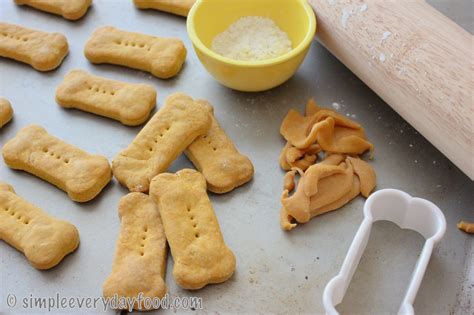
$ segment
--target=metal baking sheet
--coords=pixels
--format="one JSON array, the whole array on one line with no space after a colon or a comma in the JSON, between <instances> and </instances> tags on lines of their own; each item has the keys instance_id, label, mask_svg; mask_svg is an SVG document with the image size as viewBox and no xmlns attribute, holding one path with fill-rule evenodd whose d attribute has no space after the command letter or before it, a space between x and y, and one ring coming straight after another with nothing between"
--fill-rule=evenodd
<instances>
[{"instance_id":1,"label":"metal baking sheet","mask_svg":"<svg viewBox=\"0 0 474 315\"><path fill-rule=\"evenodd\" d=\"M314 96L321 105L341 104L339 110L362 124L376 149L373 163L378 175L377 188L393 187L433 201L445 212L448 227L445 237L434 253L415 303L415 310L420 314L473 314L473 238L457 230L456 223L461 219L474 220L474 184L448 160L356 77L315 41L303 65L293 78L278 88L262 93L247 94L230 90L216 83L198 61L187 36L183 18L155 11L136 10L131 1L95 1L87 15L77 22L70 22L56 16L16 5L11 0L1 0L0 20L49 31L60 31L67 36L71 51L60 68L48 73L37 72L27 65L0 58L0 95L9 99L15 110L14 120L0 131L0 145L13 137L20 128L31 123L39 123L51 133L90 152L102 154L111 159L133 139L141 127L131 128L114 121L75 110L64 110L54 100L55 88L70 69L81 68L98 75L130 82L146 82L158 88L158 107L169 93L180 91L209 100L215 107L216 115L239 149L252 159L256 172L252 182L228 194L211 196L225 239L237 257L237 271L229 281L196 291L178 289L171 275L172 259L168 259L167 285L172 296L197 296L203 299L203 310L159 310L161 314L180 312L204 314L243 313L323 313L321 297L325 283L338 272L353 237L362 219L363 197L358 197L342 209L316 218L288 233L278 227L283 173L278 166L278 155L284 143L279 134L279 125L290 108L303 108L307 99ZM17 193L53 215L74 223L80 231L81 246L51 271L39 271L31 267L23 255L0 241L0 313L18 312L47 313L44 309L24 309L22 299L32 297L94 297L100 297L104 280L110 272L119 225L117 206L120 197L128 192L114 179L93 202L82 204L72 202L65 193L26 173L11 170L0 162L0 179L14 185ZM340 309L349 313L395 313L397 309L423 243L422 236L387 223L376 223L368 248ZM189 52L183 71L173 80L160 80L146 73L115 66L90 64L83 55L83 45L96 27L110 24L122 29L183 39ZM437 7L472 32L472 2L466 1L434 1ZM193 166L181 156L171 167L171 171ZM53 312L104 312L100 307L96 310L78 309L52 309ZM8 307L5 298L13 293L18 301L15 308Z\"/></svg>"}]
</instances>

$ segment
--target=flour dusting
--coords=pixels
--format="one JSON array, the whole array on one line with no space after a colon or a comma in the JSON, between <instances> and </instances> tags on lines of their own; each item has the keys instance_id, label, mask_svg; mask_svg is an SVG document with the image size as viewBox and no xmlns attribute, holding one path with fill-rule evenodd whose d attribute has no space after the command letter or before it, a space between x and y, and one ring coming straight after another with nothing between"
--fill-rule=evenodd
<instances>
[{"instance_id":1,"label":"flour dusting","mask_svg":"<svg viewBox=\"0 0 474 315\"><path fill-rule=\"evenodd\" d=\"M388 31L385 31L382 36L381 40L381 44L392 35L392 33Z\"/></svg>"}]
</instances>

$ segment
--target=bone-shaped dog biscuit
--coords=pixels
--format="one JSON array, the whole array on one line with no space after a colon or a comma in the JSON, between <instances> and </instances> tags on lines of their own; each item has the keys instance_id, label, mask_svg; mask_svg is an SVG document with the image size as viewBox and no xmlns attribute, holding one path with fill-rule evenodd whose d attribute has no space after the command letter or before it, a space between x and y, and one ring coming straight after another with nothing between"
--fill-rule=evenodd
<instances>
[{"instance_id":1,"label":"bone-shaped dog biscuit","mask_svg":"<svg viewBox=\"0 0 474 315\"><path fill-rule=\"evenodd\" d=\"M149 72L155 76L164 79L173 77L179 72L185 60L186 54L186 48L181 40L174 38L162 38L138 33L122 31L112 27L106 26L96 30L86 44L84 52L88 60L97 64L106 63L120 65Z\"/></svg>"},{"instance_id":2,"label":"bone-shaped dog biscuit","mask_svg":"<svg viewBox=\"0 0 474 315\"><path fill-rule=\"evenodd\" d=\"M6 124L12 119L13 115L13 110L11 105L9 101L3 98L0 98L0 128L4 126Z\"/></svg>"},{"instance_id":3,"label":"bone-shaped dog biscuit","mask_svg":"<svg viewBox=\"0 0 474 315\"><path fill-rule=\"evenodd\" d=\"M97 155L92 155L72 145L66 143L48 134L46 130L40 126L36 125L30 125L20 130L16 136L4 145L2 152L5 163L11 168L25 171L41 178L47 181L68 193L69 197L74 201L83 202L93 199L111 179L111 170L108 161L105 157Z\"/></svg>"},{"instance_id":4,"label":"bone-shaped dog biscuit","mask_svg":"<svg viewBox=\"0 0 474 315\"><path fill-rule=\"evenodd\" d=\"M129 146L118 154L112 162L113 173L118 180L132 191L147 192L152 178L158 174L166 171L170 164L199 136L206 133L209 129L211 122L208 108L184 94L180 93L171 94L166 100L165 104L149 121Z\"/></svg>"},{"instance_id":5,"label":"bone-shaped dog biscuit","mask_svg":"<svg viewBox=\"0 0 474 315\"><path fill-rule=\"evenodd\" d=\"M19 5L26 5L37 9L43 11L62 16L64 18L70 20L76 20L81 18L87 11L93 0L15 0L15 3Z\"/></svg>"},{"instance_id":6,"label":"bone-shaped dog biscuit","mask_svg":"<svg viewBox=\"0 0 474 315\"><path fill-rule=\"evenodd\" d=\"M119 206L119 215L121 222L120 234L116 245L115 256L111 273L104 283L103 292L104 297L111 298L116 295L120 298L137 298L140 292L144 298L161 298L166 294L165 273L167 254L166 239L160 215L156 206L149 196L135 191L121 198ZM136 300L134 309L145 309L144 303L139 304Z\"/></svg>"},{"instance_id":7,"label":"bone-shaped dog biscuit","mask_svg":"<svg viewBox=\"0 0 474 315\"><path fill-rule=\"evenodd\" d=\"M0 183L0 238L24 254L31 264L33 266L38 269L48 269L55 266L68 254L74 251L79 244L79 235L75 226L67 222L53 218L37 207L16 195L12 187L5 183Z\"/></svg>"},{"instance_id":8,"label":"bone-shaped dog biscuit","mask_svg":"<svg viewBox=\"0 0 474 315\"><path fill-rule=\"evenodd\" d=\"M150 189L150 196L157 204L162 219L165 232L170 247L174 262L173 276L178 284L185 289L199 289L210 283L220 283L230 278L234 271L236 263L234 254L225 244L211 203L206 192L206 182L204 176L195 170L186 169L173 174L167 173L156 176L152 181Z\"/></svg>"},{"instance_id":9,"label":"bone-shaped dog biscuit","mask_svg":"<svg viewBox=\"0 0 474 315\"><path fill-rule=\"evenodd\" d=\"M0 56L12 59L29 64L38 71L47 71L52 70L58 67L68 52L68 44L65 36L58 33L49 33L30 29L17 25L0 22Z\"/></svg>"},{"instance_id":10,"label":"bone-shaped dog biscuit","mask_svg":"<svg viewBox=\"0 0 474 315\"><path fill-rule=\"evenodd\" d=\"M156 103L156 91L152 86L145 84L132 84L108 79L92 75L82 70L73 70L67 74L63 81L58 87L56 93L56 100L61 107L70 108L75 108L102 116L117 120L126 125L132 126L141 124L148 119L150 113Z\"/></svg>"},{"instance_id":11,"label":"bone-shaped dog biscuit","mask_svg":"<svg viewBox=\"0 0 474 315\"><path fill-rule=\"evenodd\" d=\"M154 9L179 15L183 16L187 16L191 8L195 2L195 0L134 0L135 6L141 9Z\"/></svg>"},{"instance_id":12,"label":"bone-shaped dog biscuit","mask_svg":"<svg viewBox=\"0 0 474 315\"><path fill-rule=\"evenodd\" d=\"M249 158L239 153L232 141L221 127L213 114L213 108L207 101L198 101L208 108L212 119L211 127L207 133L198 137L187 149L185 152L187 156L193 163L198 170L202 172L207 182L207 188L214 193L226 193L247 182L252 178L254 170L251 162Z\"/></svg>"}]
</instances>

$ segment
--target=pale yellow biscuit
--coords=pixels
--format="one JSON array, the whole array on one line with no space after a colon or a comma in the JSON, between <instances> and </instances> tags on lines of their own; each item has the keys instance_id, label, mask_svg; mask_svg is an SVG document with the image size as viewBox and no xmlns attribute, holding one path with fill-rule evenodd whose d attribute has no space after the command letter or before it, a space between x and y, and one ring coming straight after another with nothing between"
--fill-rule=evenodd
<instances>
[{"instance_id":1,"label":"pale yellow biscuit","mask_svg":"<svg viewBox=\"0 0 474 315\"><path fill-rule=\"evenodd\" d=\"M93 34L86 44L84 51L86 57L90 62L98 64L105 63L120 65L149 72L155 76L163 79L170 78L176 75L181 69L186 57L186 49L183 43L180 39L172 38L162 38L138 33L122 31L110 26L106 26L97 29Z\"/></svg>"},{"instance_id":2,"label":"pale yellow biscuit","mask_svg":"<svg viewBox=\"0 0 474 315\"><path fill-rule=\"evenodd\" d=\"M4 126L6 124L12 119L13 115L13 110L11 105L9 101L3 98L0 98L0 128Z\"/></svg>"},{"instance_id":3,"label":"pale yellow biscuit","mask_svg":"<svg viewBox=\"0 0 474 315\"><path fill-rule=\"evenodd\" d=\"M226 193L247 182L253 177L254 169L252 164L249 158L239 153L232 141L221 127L213 114L213 108L207 101L198 101L208 108L212 119L211 127L207 133L198 137L187 149L185 153L198 170L202 172L207 182L207 189L215 193Z\"/></svg>"},{"instance_id":4,"label":"pale yellow biscuit","mask_svg":"<svg viewBox=\"0 0 474 315\"><path fill-rule=\"evenodd\" d=\"M15 192L14 188L10 185L4 182L0 182L0 191L8 191L14 193L15 193Z\"/></svg>"},{"instance_id":5,"label":"pale yellow biscuit","mask_svg":"<svg viewBox=\"0 0 474 315\"><path fill-rule=\"evenodd\" d=\"M137 298L141 292L144 298L161 298L166 294L165 273L167 254L166 240L161 219L157 208L149 196L141 193L133 192L121 198L119 206L119 215L121 222L120 234L116 245L115 256L111 273L103 285L103 296L110 299L116 295L120 298ZM133 307L136 311L146 309L144 303L139 304L137 300Z\"/></svg>"},{"instance_id":6,"label":"pale yellow biscuit","mask_svg":"<svg viewBox=\"0 0 474 315\"><path fill-rule=\"evenodd\" d=\"M145 84L132 84L108 79L92 75L82 70L73 70L66 75L63 81L58 87L56 91L56 100L59 105L66 108L74 108L117 120L126 125L132 126L141 124L148 119L151 111L156 106L156 91L152 86Z\"/></svg>"},{"instance_id":7,"label":"pale yellow biscuit","mask_svg":"<svg viewBox=\"0 0 474 315\"><path fill-rule=\"evenodd\" d=\"M68 53L68 45L66 37L59 33L49 33L35 30L12 24L0 22L0 56L16 60L30 65L38 71L48 71L57 68Z\"/></svg>"},{"instance_id":8,"label":"pale yellow biscuit","mask_svg":"<svg viewBox=\"0 0 474 315\"><path fill-rule=\"evenodd\" d=\"M186 289L198 289L212 283L220 283L230 278L235 270L236 263L234 254L225 244L220 228L211 203L206 192L206 181L202 174L194 170L185 169L173 174L167 173L156 176L152 181L150 189L150 196L157 204L162 219L165 232L170 247L174 262L173 275L178 285Z\"/></svg>"},{"instance_id":9,"label":"pale yellow biscuit","mask_svg":"<svg viewBox=\"0 0 474 315\"><path fill-rule=\"evenodd\" d=\"M15 194L13 188L9 185L4 183L0 183L0 239L22 252L33 266L38 269L48 269L57 265L68 254L74 251L79 244L79 234L75 226L67 222L53 218L39 208L28 202Z\"/></svg>"},{"instance_id":10,"label":"pale yellow biscuit","mask_svg":"<svg viewBox=\"0 0 474 315\"><path fill-rule=\"evenodd\" d=\"M166 99L165 104L149 121L129 146L118 154L112 162L113 173L118 180L132 191L147 192L152 178L158 174L166 171L170 164L199 136L206 133L209 129L211 121L208 109L185 94L176 93L171 95Z\"/></svg>"},{"instance_id":11,"label":"pale yellow biscuit","mask_svg":"<svg viewBox=\"0 0 474 315\"><path fill-rule=\"evenodd\" d=\"M72 145L66 143L48 134L46 130L38 125L30 125L20 130L17 135L3 146L2 152L5 163L11 168L25 171L47 181L68 193L69 197L74 201L83 202L93 199L104 187L111 180L111 170L108 161L105 157L97 155L92 155Z\"/></svg>"},{"instance_id":12,"label":"pale yellow biscuit","mask_svg":"<svg viewBox=\"0 0 474 315\"><path fill-rule=\"evenodd\" d=\"M71 20L75 20L79 19L84 16L92 2L92 0L15 0L15 3L19 5L26 5L37 9L43 11L59 15L66 19Z\"/></svg>"},{"instance_id":13,"label":"pale yellow biscuit","mask_svg":"<svg viewBox=\"0 0 474 315\"><path fill-rule=\"evenodd\" d=\"M182 16L187 16L191 8L195 2L195 0L134 0L135 6L141 9L154 9L162 11L171 13Z\"/></svg>"}]
</instances>

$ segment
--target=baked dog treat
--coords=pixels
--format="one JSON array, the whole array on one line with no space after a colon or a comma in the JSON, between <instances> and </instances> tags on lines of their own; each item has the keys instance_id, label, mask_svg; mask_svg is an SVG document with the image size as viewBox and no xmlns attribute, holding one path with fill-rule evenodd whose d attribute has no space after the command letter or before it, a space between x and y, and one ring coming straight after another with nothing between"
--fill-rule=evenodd
<instances>
[{"instance_id":1,"label":"baked dog treat","mask_svg":"<svg viewBox=\"0 0 474 315\"><path fill-rule=\"evenodd\" d=\"M13 115L13 110L11 105L9 101L3 98L0 98L0 128L4 126L6 124L12 119Z\"/></svg>"},{"instance_id":2,"label":"baked dog treat","mask_svg":"<svg viewBox=\"0 0 474 315\"><path fill-rule=\"evenodd\" d=\"M149 121L129 146L118 154L112 162L113 173L120 183L126 186L130 191L147 192L152 178L158 174L166 171L170 164L199 136L206 133L209 129L211 122L208 108L184 94L180 93L171 94L166 100L165 104Z\"/></svg>"},{"instance_id":3,"label":"baked dog treat","mask_svg":"<svg viewBox=\"0 0 474 315\"><path fill-rule=\"evenodd\" d=\"M150 196L157 204L162 219L165 232L174 261L173 275L178 285L186 289L198 289L212 283L221 283L230 278L235 270L236 263L234 254L225 244L211 203L206 192L206 180L202 174L194 170L185 169L174 174L166 173L156 176L152 181L150 189Z\"/></svg>"},{"instance_id":4,"label":"baked dog treat","mask_svg":"<svg viewBox=\"0 0 474 315\"><path fill-rule=\"evenodd\" d=\"M151 111L155 106L157 93L152 86L145 84L134 84L111 80L93 75L81 70L73 70L66 75L63 81L58 87L56 91L56 100L59 105L66 108L75 108L120 121L122 124L133 126L141 124L147 120Z\"/></svg>"},{"instance_id":5,"label":"baked dog treat","mask_svg":"<svg viewBox=\"0 0 474 315\"><path fill-rule=\"evenodd\" d=\"M207 189L215 193L226 193L247 182L253 177L253 166L249 158L239 153L232 141L221 127L213 114L213 108L207 101L197 101L207 107L212 118L211 126L208 132L204 135L199 136L186 150L185 153L199 171L202 172L207 182Z\"/></svg>"},{"instance_id":6,"label":"baked dog treat","mask_svg":"<svg viewBox=\"0 0 474 315\"><path fill-rule=\"evenodd\" d=\"M111 299L115 294L120 298L137 298L140 292L144 298L162 298L166 294L165 275L167 256L167 245L162 223L158 210L149 196L141 193L133 192L121 198L119 206L119 215L121 222L121 228L119 237L117 241L112 271L103 286L103 296ZM136 310L146 310L145 305L136 301L133 307Z\"/></svg>"},{"instance_id":7,"label":"baked dog treat","mask_svg":"<svg viewBox=\"0 0 474 315\"><path fill-rule=\"evenodd\" d=\"M16 195L12 187L5 183L0 183L0 239L12 246L24 254L33 267L40 269L49 269L55 266L68 254L74 251L79 246L79 235L75 226L67 222L53 218L39 208Z\"/></svg>"},{"instance_id":8,"label":"baked dog treat","mask_svg":"<svg viewBox=\"0 0 474 315\"><path fill-rule=\"evenodd\" d=\"M186 17L188 14L191 8L195 2L195 0L134 0L135 6L141 9L154 9Z\"/></svg>"},{"instance_id":9,"label":"baked dog treat","mask_svg":"<svg viewBox=\"0 0 474 315\"><path fill-rule=\"evenodd\" d=\"M15 193L15 192L14 188L10 185L4 182L0 182L0 192L4 191L8 191L14 193Z\"/></svg>"},{"instance_id":10,"label":"baked dog treat","mask_svg":"<svg viewBox=\"0 0 474 315\"><path fill-rule=\"evenodd\" d=\"M12 24L0 22L0 56L16 60L30 65L35 69L39 71L49 71L57 68L68 53L68 45L66 37L59 33L49 33L35 30Z\"/></svg>"},{"instance_id":11,"label":"baked dog treat","mask_svg":"<svg viewBox=\"0 0 474 315\"><path fill-rule=\"evenodd\" d=\"M85 202L94 198L104 187L111 180L111 170L108 161L105 157L97 155L92 155L72 145L66 143L48 134L46 130L38 125L30 125L20 130L17 135L3 146L2 152L5 163L11 168L25 171L51 183L66 192L72 200L80 202Z\"/></svg>"},{"instance_id":12,"label":"baked dog treat","mask_svg":"<svg viewBox=\"0 0 474 315\"><path fill-rule=\"evenodd\" d=\"M86 44L84 52L87 59L91 62L97 64L106 63L124 66L149 72L157 77L165 79L175 76L180 70L186 58L186 48L181 40L174 38L162 38L138 33L122 31L110 26L106 26L97 29L93 34Z\"/></svg>"},{"instance_id":13,"label":"baked dog treat","mask_svg":"<svg viewBox=\"0 0 474 315\"><path fill-rule=\"evenodd\" d=\"M75 20L79 19L84 16L92 2L92 0L15 0L15 3L19 5L26 5L37 9L43 11L62 16L64 18L70 20Z\"/></svg>"}]
</instances>

